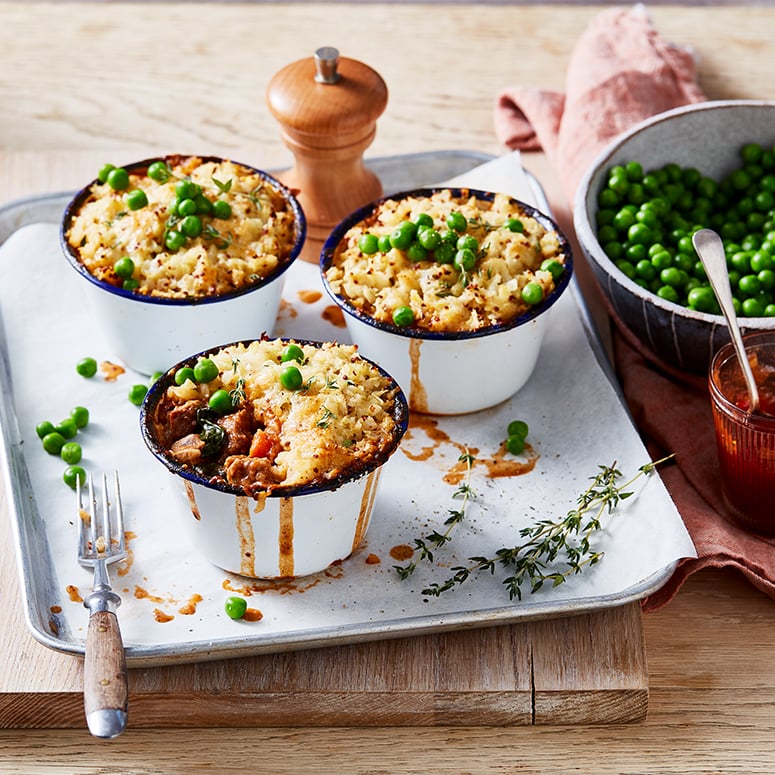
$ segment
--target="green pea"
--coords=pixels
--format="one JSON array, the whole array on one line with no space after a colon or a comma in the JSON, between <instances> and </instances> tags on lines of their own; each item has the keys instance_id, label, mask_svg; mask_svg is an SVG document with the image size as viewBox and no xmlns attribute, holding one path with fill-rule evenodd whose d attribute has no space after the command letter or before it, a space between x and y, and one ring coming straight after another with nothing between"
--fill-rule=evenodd
<instances>
[{"instance_id":1,"label":"green pea","mask_svg":"<svg viewBox=\"0 0 775 775\"><path fill-rule=\"evenodd\" d=\"M115 169L115 165L109 163L104 165L100 169L98 173L97 178L100 183L106 183L109 175L111 171Z\"/></svg>"},{"instance_id":2,"label":"green pea","mask_svg":"<svg viewBox=\"0 0 775 775\"><path fill-rule=\"evenodd\" d=\"M395 228L391 233L390 237L391 247L401 250L407 250L415 238L417 229L415 224L410 221L404 221Z\"/></svg>"},{"instance_id":3,"label":"green pea","mask_svg":"<svg viewBox=\"0 0 775 775\"><path fill-rule=\"evenodd\" d=\"M755 296L761 292L762 286L758 276L754 275L745 275L740 278L738 285L739 291L747 296L751 297Z\"/></svg>"},{"instance_id":4,"label":"green pea","mask_svg":"<svg viewBox=\"0 0 775 775\"><path fill-rule=\"evenodd\" d=\"M414 218L414 222L419 232L422 227L432 227L434 224L433 218L429 214L425 213L420 213Z\"/></svg>"},{"instance_id":5,"label":"green pea","mask_svg":"<svg viewBox=\"0 0 775 775\"><path fill-rule=\"evenodd\" d=\"M166 182L171 175L171 171L166 163L166 162L160 160L150 164L147 171L148 177L158 182Z\"/></svg>"},{"instance_id":6,"label":"green pea","mask_svg":"<svg viewBox=\"0 0 775 775\"><path fill-rule=\"evenodd\" d=\"M36 426L36 433L41 440L47 435L55 431L55 426L49 421L43 421Z\"/></svg>"},{"instance_id":7,"label":"green pea","mask_svg":"<svg viewBox=\"0 0 775 775\"><path fill-rule=\"evenodd\" d=\"M423 248L428 251L435 251L440 246L442 242L440 233L436 230L431 228L428 228L421 231L418 235L418 241Z\"/></svg>"},{"instance_id":8,"label":"green pea","mask_svg":"<svg viewBox=\"0 0 775 775\"><path fill-rule=\"evenodd\" d=\"M200 383L208 383L215 379L219 374L219 370L216 364L209 358L200 358L193 368L195 380Z\"/></svg>"},{"instance_id":9,"label":"green pea","mask_svg":"<svg viewBox=\"0 0 775 775\"><path fill-rule=\"evenodd\" d=\"M293 391L299 390L303 384L303 377L300 370L296 366L290 365L292 366L286 366L280 373L280 383L286 390Z\"/></svg>"},{"instance_id":10,"label":"green pea","mask_svg":"<svg viewBox=\"0 0 775 775\"><path fill-rule=\"evenodd\" d=\"M379 251L379 239L373 233L363 233L358 240L358 246L361 252L368 256L376 253Z\"/></svg>"},{"instance_id":11,"label":"green pea","mask_svg":"<svg viewBox=\"0 0 775 775\"><path fill-rule=\"evenodd\" d=\"M129 278L124 280L122 284L122 289L129 291L133 291L139 288L139 281L133 278Z\"/></svg>"},{"instance_id":12,"label":"green pea","mask_svg":"<svg viewBox=\"0 0 775 775\"><path fill-rule=\"evenodd\" d=\"M148 391L147 385L141 384L135 384L130 387L128 394L128 398L131 403L137 406L141 405Z\"/></svg>"},{"instance_id":13,"label":"green pea","mask_svg":"<svg viewBox=\"0 0 775 775\"><path fill-rule=\"evenodd\" d=\"M463 235L458 240L456 246L458 250L463 250L467 249L477 254L479 250L479 242L473 235Z\"/></svg>"},{"instance_id":14,"label":"green pea","mask_svg":"<svg viewBox=\"0 0 775 775\"><path fill-rule=\"evenodd\" d=\"M90 414L88 408L81 406L76 406L71 411L71 417L75 423L78 429L83 429L88 425L90 418Z\"/></svg>"},{"instance_id":15,"label":"green pea","mask_svg":"<svg viewBox=\"0 0 775 775\"><path fill-rule=\"evenodd\" d=\"M522 299L528 304L532 306L540 303L543 299L543 289L540 284L533 282L529 282L524 287L522 291Z\"/></svg>"},{"instance_id":16,"label":"green pea","mask_svg":"<svg viewBox=\"0 0 775 775\"><path fill-rule=\"evenodd\" d=\"M224 609L229 618L236 620L244 619L247 609L247 602L244 598L236 596L229 596L225 602Z\"/></svg>"},{"instance_id":17,"label":"green pea","mask_svg":"<svg viewBox=\"0 0 775 775\"><path fill-rule=\"evenodd\" d=\"M522 221L513 217L507 219L505 226L508 230L514 233L524 233L524 225Z\"/></svg>"},{"instance_id":18,"label":"green pea","mask_svg":"<svg viewBox=\"0 0 775 775\"><path fill-rule=\"evenodd\" d=\"M54 455L59 455L63 446L66 442L66 438L56 430L43 437L42 442L43 449L48 453Z\"/></svg>"},{"instance_id":19,"label":"green pea","mask_svg":"<svg viewBox=\"0 0 775 775\"><path fill-rule=\"evenodd\" d=\"M667 285L663 285L658 288L656 292L659 297L671 302L675 303L679 303L680 299L679 295L675 288Z\"/></svg>"},{"instance_id":20,"label":"green pea","mask_svg":"<svg viewBox=\"0 0 775 775\"><path fill-rule=\"evenodd\" d=\"M176 206L176 213L182 217L196 214L198 210L197 205L194 199L187 198L185 199L179 200Z\"/></svg>"},{"instance_id":21,"label":"green pea","mask_svg":"<svg viewBox=\"0 0 775 775\"><path fill-rule=\"evenodd\" d=\"M183 248L187 240L185 235L180 231L171 228L166 234L165 241L165 245L171 252L176 252Z\"/></svg>"},{"instance_id":22,"label":"green pea","mask_svg":"<svg viewBox=\"0 0 775 775\"><path fill-rule=\"evenodd\" d=\"M651 229L644 224L635 222L627 231L627 236L630 242L636 243L647 244L653 241L653 233Z\"/></svg>"},{"instance_id":23,"label":"green pea","mask_svg":"<svg viewBox=\"0 0 775 775\"><path fill-rule=\"evenodd\" d=\"M55 427L55 431L62 435L64 438L69 439L75 437L78 431L78 427L72 417L68 417L59 422Z\"/></svg>"},{"instance_id":24,"label":"green pea","mask_svg":"<svg viewBox=\"0 0 775 775\"><path fill-rule=\"evenodd\" d=\"M410 326L414 323L415 317L412 308L408 306L399 306L393 311L392 318L395 325L402 328Z\"/></svg>"},{"instance_id":25,"label":"green pea","mask_svg":"<svg viewBox=\"0 0 775 775\"><path fill-rule=\"evenodd\" d=\"M417 263L426 260L428 252L419 241L412 242L406 250L406 255L410 262Z\"/></svg>"},{"instance_id":26,"label":"green pea","mask_svg":"<svg viewBox=\"0 0 775 775\"><path fill-rule=\"evenodd\" d=\"M378 239L378 247L379 251L385 253L389 252L392 248L392 246L389 234L382 234Z\"/></svg>"},{"instance_id":27,"label":"green pea","mask_svg":"<svg viewBox=\"0 0 775 775\"><path fill-rule=\"evenodd\" d=\"M469 249L456 250L453 263L456 269L461 272L466 272L472 270L476 265L476 254Z\"/></svg>"},{"instance_id":28,"label":"green pea","mask_svg":"<svg viewBox=\"0 0 775 775\"><path fill-rule=\"evenodd\" d=\"M176 194L180 200L190 199L193 200L201 193L201 187L190 180L186 179L178 182L175 187Z\"/></svg>"},{"instance_id":29,"label":"green pea","mask_svg":"<svg viewBox=\"0 0 775 775\"><path fill-rule=\"evenodd\" d=\"M510 435L506 441L506 447L509 453L516 455L520 454L524 451L525 443L525 438L518 435Z\"/></svg>"},{"instance_id":30,"label":"green pea","mask_svg":"<svg viewBox=\"0 0 775 775\"><path fill-rule=\"evenodd\" d=\"M61 459L66 463L73 465L79 463L82 457L82 450L81 445L76 442L67 442L62 447L60 451Z\"/></svg>"},{"instance_id":31,"label":"green pea","mask_svg":"<svg viewBox=\"0 0 775 775\"><path fill-rule=\"evenodd\" d=\"M449 244L456 248L457 240L459 235L453 230L448 228L446 229L442 229L440 233L442 244Z\"/></svg>"},{"instance_id":32,"label":"green pea","mask_svg":"<svg viewBox=\"0 0 775 775\"><path fill-rule=\"evenodd\" d=\"M280 358L281 362L295 361L299 363L303 363L305 358L302 348L295 344L288 344L282 352Z\"/></svg>"},{"instance_id":33,"label":"green pea","mask_svg":"<svg viewBox=\"0 0 775 775\"><path fill-rule=\"evenodd\" d=\"M208 401L209 408L220 414L225 414L231 411L234 407L230 393L224 389L218 389L210 397Z\"/></svg>"},{"instance_id":34,"label":"green pea","mask_svg":"<svg viewBox=\"0 0 775 775\"><path fill-rule=\"evenodd\" d=\"M197 215L188 215L180 222L180 229L187 237L194 238L198 237L202 233L203 227L201 218Z\"/></svg>"},{"instance_id":35,"label":"green pea","mask_svg":"<svg viewBox=\"0 0 775 775\"><path fill-rule=\"evenodd\" d=\"M667 267L661 271L659 276L660 280L664 285L676 288L680 287L683 284L681 271L676 267Z\"/></svg>"},{"instance_id":36,"label":"green pea","mask_svg":"<svg viewBox=\"0 0 775 775\"><path fill-rule=\"evenodd\" d=\"M514 420L509 423L507 427L507 436L521 436L523 439L527 437L529 429L527 423L521 420Z\"/></svg>"},{"instance_id":37,"label":"green pea","mask_svg":"<svg viewBox=\"0 0 775 775\"><path fill-rule=\"evenodd\" d=\"M195 197L194 201L196 206L196 214L205 215L209 215L213 214L213 204L204 194L200 194Z\"/></svg>"},{"instance_id":38,"label":"green pea","mask_svg":"<svg viewBox=\"0 0 775 775\"><path fill-rule=\"evenodd\" d=\"M125 190L129 185L129 173L123 168L113 168L108 174L106 180L111 189L118 191Z\"/></svg>"},{"instance_id":39,"label":"green pea","mask_svg":"<svg viewBox=\"0 0 775 775\"><path fill-rule=\"evenodd\" d=\"M126 195L125 199L128 209L134 211L144 208L148 205L148 198L144 191L140 189L134 189Z\"/></svg>"},{"instance_id":40,"label":"green pea","mask_svg":"<svg viewBox=\"0 0 775 775\"><path fill-rule=\"evenodd\" d=\"M447 217L446 221L448 228L456 232L461 233L465 231L467 227L467 221L464 215L457 211L452 211Z\"/></svg>"},{"instance_id":41,"label":"green pea","mask_svg":"<svg viewBox=\"0 0 775 775\"><path fill-rule=\"evenodd\" d=\"M715 294L709 286L699 286L690 290L687 297L689 307L698 311L710 313L715 310L716 303Z\"/></svg>"},{"instance_id":42,"label":"green pea","mask_svg":"<svg viewBox=\"0 0 775 775\"><path fill-rule=\"evenodd\" d=\"M122 279L127 279L131 278L134 272L135 268L134 262L130 257L126 256L119 259L114 263L113 268L114 271L117 276Z\"/></svg>"},{"instance_id":43,"label":"green pea","mask_svg":"<svg viewBox=\"0 0 775 775\"><path fill-rule=\"evenodd\" d=\"M540 268L541 270L550 272L555 282L561 277L565 269L563 263L556 259L550 258L552 259L546 259L541 263Z\"/></svg>"},{"instance_id":44,"label":"green pea","mask_svg":"<svg viewBox=\"0 0 775 775\"><path fill-rule=\"evenodd\" d=\"M197 382L194 369L190 367L182 367L175 372L174 379L176 385L182 385L188 380L195 382Z\"/></svg>"},{"instance_id":45,"label":"green pea","mask_svg":"<svg viewBox=\"0 0 775 775\"><path fill-rule=\"evenodd\" d=\"M742 314L746 317L759 317L763 316L764 306L758 298L747 298L742 301Z\"/></svg>"},{"instance_id":46,"label":"green pea","mask_svg":"<svg viewBox=\"0 0 775 775\"><path fill-rule=\"evenodd\" d=\"M63 473L63 481L75 491L77 482L79 482L83 486L86 480L86 471L80 466L76 465L72 465L67 467Z\"/></svg>"},{"instance_id":47,"label":"green pea","mask_svg":"<svg viewBox=\"0 0 775 775\"><path fill-rule=\"evenodd\" d=\"M442 242L434 251L434 259L440 264L449 264L453 263L456 251L454 246L446 242Z\"/></svg>"},{"instance_id":48,"label":"green pea","mask_svg":"<svg viewBox=\"0 0 775 775\"><path fill-rule=\"evenodd\" d=\"M97 361L91 357L85 357L76 364L76 370L79 375L88 378L93 377L97 371Z\"/></svg>"},{"instance_id":49,"label":"green pea","mask_svg":"<svg viewBox=\"0 0 775 775\"><path fill-rule=\"evenodd\" d=\"M212 203L212 214L215 218L223 220L229 219L232 214L232 208L230 204L224 200L218 199Z\"/></svg>"}]
</instances>

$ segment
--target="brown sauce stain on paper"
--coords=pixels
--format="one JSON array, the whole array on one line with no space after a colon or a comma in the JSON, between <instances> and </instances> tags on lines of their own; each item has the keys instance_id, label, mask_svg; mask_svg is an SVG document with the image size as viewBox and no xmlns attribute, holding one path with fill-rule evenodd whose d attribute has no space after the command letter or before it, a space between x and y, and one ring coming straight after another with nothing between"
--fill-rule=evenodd
<instances>
[{"instance_id":1,"label":"brown sauce stain on paper","mask_svg":"<svg viewBox=\"0 0 775 775\"><path fill-rule=\"evenodd\" d=\"M414 552L413 548L406 544L400 544L391 548L389 552L392 558L397 561L403 561L407 560L413 556Z\"/></svg>"},{"instance_id":2,"label":"brown sauce stain on paper","mask_svg":"<svg viewBox=\"0 0 775 775\"><path fill-rule=\"evenodd\" d=\"M534 468L540 456L529 443L526 443L523 452L518 459L507 452L505 440L496 454L491 458L486 458L480 461L486 468L488 477L493 478L518 476L530 473Z\"/></svg>"},{"instance_id":3,"label":"brown sauce stain on paper","mask_svg":"<svg viewBox=\"0 0 775 775\"><path fill-rule=\"evenodd\" d=\"M312 289L310 290L299 290L297 294L299 300L306 304L312 304L318 301L322 297L322 293L317 290Z\"/></svg>"},{"instance_id":4,"label":"brown sauce stain on paper","mask_svg":"<svg viewBox=\"0 0 775 775\"><path fill-rule=\"evenodd\" d=\"M104 376L105 381L112 382L117 380L119 376L125 373L125 369L120 365L107 361L103 361L100 365L100 369Z\"/></svg>"},{"instance_id":5,"label":"brown sauce stain on paper","mask_svg":"<svg viewBox=\"0 0 775 775\"><path fill-rule=\"evenodd\" d=\"M381 558L377 555L373 553L369 553L365 559L365 563L369 565L375 565L381 563Z\"/></svg>"},{"instance_id":6,"label":"brown sauce stain on paper","mask_svg":"<svg viewBox=\"0 0 775 775\"><path fill-rule=\"evenodd\" d=\"M185 605L178 609L178 612L182 615L193 615L196 611L197 604L203 600L202 596L195 593L190 597L188 601Z\"/></svg>"},{"instance_id":7,"label":"brown sauce stain on paper","mask_svg":"<svg viewBox=\"0 0 775 775\"><path fill-rule=\"evenodd\" d=\"M134 531L124 531L126 554L125 558L117 563L116 567L118 576L124 576L128 574L132 567L134 560L134 555L131 546L131 541L138 537Z\"/></svg>"},{"instance_id":8,"label":"brown sauce stain on paper","mask_svg":"<svg viewBox=\"0 0 775 775\"><path fill-rule=\"evenodd\" d=\"M260 621L263 617L263 613L259 609L251 608L247 608L243 617L244 620L252 622Z\"/></svg>"},{"instance_id":9,"label":"brown sauce stain on paper","mask_svg":"<svg viewBox=\"0 0 775 775\"><path fill-rule=\"evenodd\" d=\"M458 457L469 453L473 458L473 466L484 466L488 478L510 477L524 475L532 471L541 455L527 442L523 452L518 458L507 452L504 439L493 457L479 456L479 449L461 443L453 439L438 425L439 419L429 415L411 413L409 427L405 436L405 443L399 448L406 457L415 461L425 461L430 459L444 446L451 446L459 453ZM465 460L457 459L442 477L445 482L452 485L460 484L467 474L467 465ZM407 442L417 439L417 431L424 433L430 443L417 450L410 450Z\"/></svg>"},{"instance_id":10,"label":"brown sauce stain on paper","mask_svg":"<svg viewBox=\"0 0 775 775\"><path fill-rule=\"evenodd\" d=\"M285 314L286 315L291 318L296 318L298 315L298 311L294 308L292 304L285 299L281 299L279 308L278 312L278 316Z\"/></svg>"},{"instance_id":11,"label":"brown sauce stain on paper","mask_svg":"<svg viewBox=\"0 0 775 775\"><path fill-rule=\"evenodd\" d=\"M153 613L155 621L162 623L166 623L173 620L174 616L166 613L158 609L154 609Z\"/></svg>"},{"instance_id":12,"label":"brown sauce stain on paper","mask_svg":"<svg viewBox=\"0 0 775 775\"><path fill-rule=\"evenodd\" d=\"M150 593L149 591L138 585L135 585L134 592L134 597L139 600L148 600L149 602L161 604L171 602L175 602L171 596L162 596Z\"/></svg>"},{"instance_id":13,"label":"brown sauce stain on paper","mask_svg":"<svg viewBox=\"0 0 775 775\"><path fill-rule=\"evenodd\" d=\"M336 327L343 328L346 326L343 312L337 305L329 305L322 311L322 318Z\"/></svg>"},{"instance_id":14,"label":"brown sauce stain on paper","mask_svg":"<svg viewBox=\"0 0 775 775\"><path fill-rule=\"evenodd\" d=\"M78 587L74 585L67 585L66 590L69 598L71 602L83 603L83 599L79 591Z\"/></svg>"}]
</instances>

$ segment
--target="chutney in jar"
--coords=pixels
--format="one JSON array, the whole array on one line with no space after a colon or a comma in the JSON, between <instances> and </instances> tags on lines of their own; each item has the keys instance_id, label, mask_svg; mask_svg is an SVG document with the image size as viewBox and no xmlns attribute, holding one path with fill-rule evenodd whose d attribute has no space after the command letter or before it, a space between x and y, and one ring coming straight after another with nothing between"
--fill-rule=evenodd
<instances>
[{"instance_id":1,"label":"chutney in jar","mask_svg":"<svg viewBox=\"0 0 775 775\"><path fill-rule=\"evenodd\" d=\"M717 352L711 363L709 382L724 501L736 523L755 532L775 536L775 332L765 331L744 336L744 342L760 396L760 408L756 413L749 412L750 404L744 377L731 344L726 345Z\"/></svg>"}]
</instances>

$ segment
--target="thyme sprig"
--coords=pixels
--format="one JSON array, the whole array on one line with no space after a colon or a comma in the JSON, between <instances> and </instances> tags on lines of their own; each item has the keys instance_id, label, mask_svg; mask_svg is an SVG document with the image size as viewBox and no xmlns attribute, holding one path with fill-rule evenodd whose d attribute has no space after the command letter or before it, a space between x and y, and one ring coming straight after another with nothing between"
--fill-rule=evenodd
<instances>
[{"instance_id":1,"label":"thyme sprig","mask_svg":"<svg viewBox=\"0 0 775 775\"><path fill-rule=\"evenodd\" d=\"M451 576L441 583L432 583L421 593L432 596L437 596L466 582L477 572L488 572L493 575L498 567L507 569L510 573L502 580L511 598L522 599L523 587L528 583L531 595L547 584L556 587L565 582L568 578L601 561L605 553L594 549L592 539L602 528L602 517L613 513L622 502L635 494L630 488L640 477L651 474L657 466L673 458L669 455L641 466L633 476L623 483L618 482L623 475L614 462L611 466L600 466L590 485L577 499L577 505L562 518L540 520L520 530L519 535L524 541L516 546L498 549L493 556L469 557L470 565L453 567Z\"/></svg>"},{"instance_id":2,"label":"thyme sprig","mask_svg":"<svg viewBox=\"0 0 775 775\"><path fill-rule=\"evenodd\" d=\"M464 520L468 505L470 500L475 494L470 485L471 473L475 457L466 450L457 460L466 464L466 477L464 482L457 488L452 497L461 499L462 501L459 509L449 510L449 516L444 523L447 529L443 532L434 531L422 538L414 539L414 548L417 553L416 559L404 566L393 566L401 579L406 579L414 573L419 562L426 561L433 564L434 559L433 550L441 548L450 541L453 528Z\"/></svg>"}]
</instances>

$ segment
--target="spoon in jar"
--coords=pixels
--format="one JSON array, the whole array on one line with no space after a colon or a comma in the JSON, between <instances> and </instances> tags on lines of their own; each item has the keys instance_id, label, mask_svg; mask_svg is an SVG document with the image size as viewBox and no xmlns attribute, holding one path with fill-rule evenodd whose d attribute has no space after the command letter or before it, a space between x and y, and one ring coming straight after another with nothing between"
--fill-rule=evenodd
<instances>
[{"instance_id":1,"label":"spoon in jar","mask_svg":"<svg viewBox=\"0 0 775 775\"><path fill-rule=\"evenodd\" d=\"M722 241L717 233L709 229L699 229L692 237L693 244L699 256L726 321L730 335L745 381L749 398L749 415L759 411L759 393L750 364L748 360L734 308L725 253Z\"/></svg>"}]
</instances>

